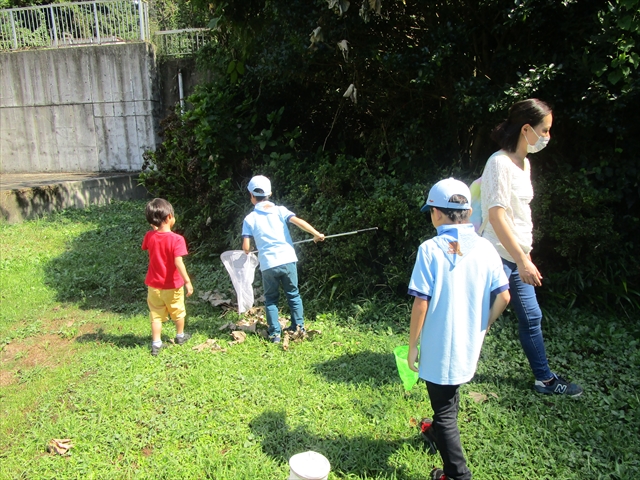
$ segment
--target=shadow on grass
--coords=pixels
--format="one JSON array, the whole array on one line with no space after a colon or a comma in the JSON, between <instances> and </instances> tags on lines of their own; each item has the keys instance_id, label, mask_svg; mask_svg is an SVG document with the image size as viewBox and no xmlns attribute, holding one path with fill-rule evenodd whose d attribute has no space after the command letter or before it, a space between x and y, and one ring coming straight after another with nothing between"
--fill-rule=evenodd
<instances>
[{"instance_id":1,"label":"shadow on grass","mask_svg":"<svg viewBox=\"0 0 640 480\"><path fill-rule=\"evenodd\" d=\"M95 333L87 333L79 336L74 340L79 343L104 343L113 345L122 348L134 348L142 346L148 346L150 341L150 336L148 335L143 336L131 334L126 334L118 335L107 333L100 327Z\"/></svg>"},{"instance_id":2,"label":"shadow on grass","mask_svg":"<svg viewBox=\"0 0 640 480\"><path fill-rule=\"evenodd\" d=\"M313 366L314 372L324 377L327 381L334 382L354 384L367 384L376 387L400 382L393 354L389 353L359 352L360 353L346 354L341 356Z\"/></svg>"},{"instance_id":3,"label":"shadow on grass","mask_svg":"<svg viewBox=\"0 0 640 480\"><path fill-rule=\"evenodd\" d=\"M82 210L70 210L51 216L48 220L59 225L60 230L83 223L88 227L84 232L72 237L63 253L50 261L45 268L45 284L56 292L56 301L77 303L82 309L99 309L118 313L139 314L146 310L144 279L148 261L141 247L142 240L148 228L144 216L144 202L120 202L109 205L92 207Z\"/></svg>"},{"instance_id":4,"label":"shadow on grass","mask_svg":"<svg viewBox=\"0 0 640 480\"><path fill-rule=\"evenodd\" d=\"M502 372L500 374L494 373L476 373L473 378L468 384L483 384L501 386L507 386L516 390L520 390L525 391L529 390L533 391L533 382L526 373L522 376L507 375Z\"/></svg>"},{"instance_id":5,"label":"shadow on grass","mask_svg":"<svg viewBox=\"0 0 640 480\"><path fill-rule=\"evenodd\" d=\"M403 445L408 442L421 449L422 442L417 437L390 441L363 437L338 437L332 438L316 436L304 427L298 427L292 430L287 424L285 413L280 411L268 411L253 419L250 423L250 428L255 436L261 439L263 452L267 455L281 463L287 463L292 456L298 453L311 450L322 454L328 459L331 465L331 470L345 476L351 474L359 476L395 475L398 480L416 480L425 478L424 475L417 476L408 474L403 468L397 468L390 465L389 458Z\"/></svg>"},{"instance_id":6,"label":"shadow on grass","mask_svg":"<svg viewBox=\"0 0 640 480\"><path fill-rule=\"evenodd\" d=\"M149 228L144 216L145 202L122 202L101 206L95 206L82 210L69 210L47 218L62 229L84 223L87 227L84 232L72 237L63 253L48 262L45 268L45 284L56 292L56 301L77 303L82 309L98 309L111 312L135 315L148 313L146 301L147 288L144 282L148 264L148 253L141 249L143 238ZM210 306L187 300L187 315L211 314ZM191 268L193 260L187 256L186 264L193 282L198 285L198 273Z\"/></svg>"}]
</instances>

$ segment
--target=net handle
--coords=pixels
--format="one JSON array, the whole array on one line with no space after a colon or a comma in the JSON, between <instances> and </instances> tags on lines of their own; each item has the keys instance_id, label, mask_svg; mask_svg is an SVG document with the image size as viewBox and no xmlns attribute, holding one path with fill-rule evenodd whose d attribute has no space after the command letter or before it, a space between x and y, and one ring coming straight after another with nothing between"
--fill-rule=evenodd
<instances>
[{"instance_id":1,"label":"net handle","mask_svg":"<svg viewBox=\"0 0 640 480\"><path fill-rule=\"evenodd\" d=\"M374 227L370 228L363 229L347 232L324 236L325 239L338 237L356 234L368 231L376 230L379 228L377 227ZM314 241L314 238L309 238L311 239L307 239L299 241L293 242L293 245L309 242Z\"/></svg>"},{"instance_id":2,"label":"net handle","mask_svg":"<svg viewBox=\"0 0 640 480\"><path fill-rule=\"evenodd\" d=\"M338 237L356 234L369 231L376 230L379 228L377 227L373 227L369 228L363 229L353 231L330 235L324 237L325 239ZM302 241L293 242L293 245L310 242L315 240L311 237L310 239L300 240ZM258 250L253 250L249 253L258 253Z\"/></svg>"}]
</instances>

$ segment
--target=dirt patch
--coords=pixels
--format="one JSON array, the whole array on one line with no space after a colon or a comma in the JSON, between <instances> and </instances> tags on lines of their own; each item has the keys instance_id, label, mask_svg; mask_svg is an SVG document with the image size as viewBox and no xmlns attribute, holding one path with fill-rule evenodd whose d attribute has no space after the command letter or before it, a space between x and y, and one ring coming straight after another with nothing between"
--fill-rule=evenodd
<instances>
[{"instance_id":1,"label":"dirt patch","mask_svg":"<svg viewBox=\"0 0 640 480\"><path fill-rule=\"evenodd\" d=\"M15 374L11 372L7 371L4 371L0 370L0 388L5 387L15 382Z\"/></svg>"},{"instance_id":2,"label":"dirt patch","mask_svg":"<svg viewBox=\"0 0 640 480\"><path fill-rule=\"evenodd\" d=\"M6 345L0 352L0 387L8 386L18 382L17 373L37 367L55 368L68 362L76 350L70 347L75 338L65 338L57 334L43 334L21 339L17 339ZM77 329L79 334L95 331L95 325L86 324ZM69 319L58 323L69 326ZM56 322L52 322L51 326L57 327Z\"/></svg>"},{"instance_id":3,"label":"dirt patch","mask_svg":"<svg viewBox=\"0 0 640 480\"><path fill-rule=\"evenodd\" d=\"M60 355L64 355L68 350L69 340L66 340L57 335L47 334L27 338L23 340L16 340L6 345L0 356L0 361L3 364L14 362L19 363L21 368L28 368L36 366L54 366L59 364Z\"/></svg>"}]
</instances>

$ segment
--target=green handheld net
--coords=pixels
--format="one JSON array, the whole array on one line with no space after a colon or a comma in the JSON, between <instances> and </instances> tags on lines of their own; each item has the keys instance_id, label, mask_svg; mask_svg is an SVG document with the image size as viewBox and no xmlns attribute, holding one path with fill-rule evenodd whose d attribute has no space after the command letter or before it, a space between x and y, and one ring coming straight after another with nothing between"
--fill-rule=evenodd
<instances>
[{"instance_id":1,"label":"green handheld net","mask_svg":"<svg viewBox=\"0 0 640 480\"><path fill-rule=\"evenodd\" d=\"M405 390L408 391L417 383L419 377L417 372L410 369L407 361L409 348L408 344L407 345L399 346L394 349L394 354L399 375Z\"/></svg>"}]
</instances>

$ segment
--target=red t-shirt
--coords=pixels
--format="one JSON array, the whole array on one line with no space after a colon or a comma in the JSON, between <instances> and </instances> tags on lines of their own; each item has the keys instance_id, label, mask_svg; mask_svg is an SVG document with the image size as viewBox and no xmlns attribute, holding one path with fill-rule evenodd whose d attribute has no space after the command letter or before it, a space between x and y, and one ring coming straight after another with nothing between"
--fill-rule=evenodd
<instances>
[{"instance_id":1,"label":"red t-shirt","mask_svg":"<svg viewBox=\"0 0 640 480\"><path fill-rule=\"evenodd\" d=\"M185 240L181 235L171 232L160 232L153 230L146 233L142 245L142 250L149 250L149 265L147 274L145 280L146 285L154 288L163 289L175 289L183 286L185 282L179 272L175 265L175 258L184 256L188 254Z\"/></svg>"}]
</instances>

